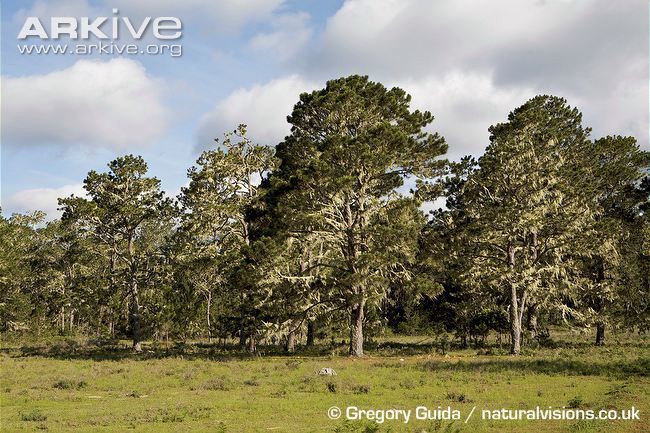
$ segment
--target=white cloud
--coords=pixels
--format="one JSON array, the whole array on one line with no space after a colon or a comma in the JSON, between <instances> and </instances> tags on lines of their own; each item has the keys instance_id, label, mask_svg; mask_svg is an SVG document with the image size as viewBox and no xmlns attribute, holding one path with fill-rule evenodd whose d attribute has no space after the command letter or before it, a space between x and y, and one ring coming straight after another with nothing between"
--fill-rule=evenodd
<instances>
[{"instance_id":1,"label":"white cloud","mask_svg":"<svg viewBox=\"0 0 650 433\"><path fill-rule=\"evenodd\" d=\"M323 46L315 55L321 62L316 61L314 67L329 66L328 70L357 72L382 70L382 79L410 76L420 76L447 71L451 67L458 67L462 63L475 62L515 41L530 41L545 37L547 33L570 21L588 7L588 2L577 2L566 4L533 0L502 0L495 2L477 2L473 0L441 0L433 2L428 0L347 0L335 14L328 19L322 38Z\"/></svg>"},{"instance_id":2,"label":"white cloud","mask_svg":"<svg viewBox=\"0 0 650 433\"><path fill-rule=\"evenodd\" d=\"M274 56L280 60L285 60L297 54L310 40L312 33L309 23L310 15L305 13L297 13L276 16L271 21L272 31L264 33L259 33L251 40L250 44L251 48L259 52L269 54Z\"/></svg>"},{"instance_id":3,"label":"white cloud","mask_svg":"<svg viewBox=\"0 0 650 433\"><path fill-rule=\"evenodd\" d=\"M567 1L521 0L505 0L486 2L469 0L346 0L338 11L329 18L311 51L294 59L294 66L302 68L304 77L329 78L352 74L363 74L385 83L403 83L415 89L442 93L452 101L444 104L432 101L431 110L443 126L448 117L467 118L464 122L454 122L460 129L449 130L450 151L457 152L456 143L461 143L461 149L480 149L481 145L469 145L467 141L486 136L489 123L474 126L473 118L486 121L504 120L507 113L525 101L519 98L531 92L565 96L571 104L583 111L585 124L594 128L594 136L609 133L634 134L644 148L648 146L648 2L644 0L613 2L602 0ZM460 71L462 86L453 86L455 71ZM480 135L466 132L467 127L485 131ZM465 90L464 85L479 92L476 97ZM492 93L496 100L492 102L480 92ZM476 109L486 112L484 116L476 116ZM470 101L483 100L477 107ZM502 104L515 102L504 110Z\"/></svg>"},{"instance_id":4,"label":"white cloud","mask_svg":"<svg viewBox=\"0 0 650 433\"><path fill-rule=\"evenodd\" d=\"M650 151L648 113L648 80L642 83L634 82L621 82L609 92L607 98L587 98L583 100L578 97L568 99L583 112L583 124L593 127L592 137L597 138L608 135L627 135L635 137L642 148Z\"/></svg>"},{"instance_id":5,"label":"white cloud","mask_svg":"<svg viewBox=\"0 0 650 433\"><path fill-rule=\"evenodd\" d=\"M57 210L58 206L58 198L66 198L73 194L79 197L86 197L86 192L83 188L83 184L71 184L55 188L47 188L29 189L16 192L3 201L2 206L3 211L14 213L26 213L39 210L45 212L48 220L54 219L61 216L61 212Z\"/></svg>"},{"instance_id":6,"label":"white cloud","mask_svg":"<svg viewBox=\"0 0 650 433\"><path fill-rule=\"evenodd\" d=\"M320 87L315 83L295 75L286 77L276 79L264 84L257 84L249 88L243 88L236 90L219 103L213 110L202 117L197 135L199 147L204 148L212 144L214 138L220 138L224 132L234 130L239 123L247 124L250 138L263 145L274 145L281 141L289 132L290 127L286 120L301 93Z\"/></svg>"},{"instance_id":7,"label":"white cloud","mask_svg":"<svg viewBox=\"0 0 650 433\"><path fill-rule=\"evenodd\" d=\"M175 0L140 0L136 2L129 0L107 0L105 4L119 9L122 16L128 15L143 16L173 16L178 17L184 22L189 21L200 23L202 28L209 31L225 33L237 31L247 23L265 20L284 3L284 0L185 0L181 1Z\"/></svg>"},{"instance_id":8,"label":"white cloud","mask_svg":"<svg viewBox=\"0 0 650 433\"><path fill-rule=\"evenodd\" d=\"M412 108L429 111L436 117L430 128L444 136L449 145L448 157L454 159L469 154L480 155L489 141L488 127L493 124L505 121L509 112L535 95L535 90L528 88L500 88L495 85L491 77L487 74L467 73L456 71L439 78L434 76L415 80L406 80L395 84L408 92L412 97Z\"/></svg>"},{"instance_id":9,"label":"white cloud","mask_svg":"<svg viewBox=\"0 0 650 433\"><path fill-rule=\"evenodd\" d=\"M442 134L449 145L448 157L456 160L467 154L479 156L489 142L488 126L506 121L509 113L537 94L552 93L549 89L520 85L503 86L498 84L491 74L455 71L447 74L440 78L435 76L399 81L390 84L403 88L412 96L412 108L431 111L435 119L429 128ZM593 127L592 137L597 138L607 135L631 135L637 138L641 145L647 148L648 130L647 107L645 114L638 109L647 106L647 84L639 87L638 83L619 82L603 93L603 98L597 95L585 94L579 91L562 93L570 105L583 111L583 125Z\"/></svg>"},{"instance_id":10,"label":"white cloud","mask_svg":"<svg viewBox=\"0 0 650 433\"><path fill-rule=\"evenodd\" d=\"M45 18L49 18L55 16L72 16L76 17L85 16L91 17L99 14L101 12L98 8L91 6L87 0L59 0L55 2L42 0L37 0L32 4L30 8L23 8L18 10L14 15L14 20L22 23L27 16L35 16ZM45 21L44 24L49 26L49 21Z\"/></svg>"},{"instance_id":11,"label":"white cloud","mask_svg":"<svg viewBox=\"0 0 650 433\"><path fill-rule=\"evenodd\" d=\"M152 142L161 136L166 126L168 115L162 96L162 83L148 75L140 63L127 59L114 59L106 62L82 60L65 69L42 75L34 75L19 77L2 76L3 103L2 108L3 132L3 142L9 145L50 145L100 147L122 150Z\"/></svg>"}]
</instances>

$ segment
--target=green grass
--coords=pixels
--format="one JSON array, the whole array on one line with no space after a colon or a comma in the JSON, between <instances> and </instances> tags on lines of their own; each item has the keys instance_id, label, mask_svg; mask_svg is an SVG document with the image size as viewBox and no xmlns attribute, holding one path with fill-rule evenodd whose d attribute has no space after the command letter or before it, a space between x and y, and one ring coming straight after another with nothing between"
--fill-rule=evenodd
<instances>
[{"instance_id":1,"label":"green grass","mask_svg":"<svg viewBox=\"0 0 650 433\"><path fill-rule=\"evenodd\" d=\"M121 432L125 431L160 432L199 431L222 432L401 432L650 432L650 341L646 338L629 336L619 344L599 348L580 342L560 342L553 348L528 349L521 357L510 357L498 345L487 350L451 349L443 354L429 338L395 338L372 345L369 356L363 359L352 359L338 354L343 348L322 347L308 356L279 356L267 348L265 357L247 357L233 348L226 350L210 345L146 345L145 354L134 355L124 346L101 347L80 345L72 342L24 347L5 344L0 360L1 431L5 432L38 431ZM480 410L501 408L523 409L537 406L624 409L634 406L640 409L641 421L481 421ZM384 423L333 421L326 417L327 408L335 405L343 408L354 405L364 409L413 408L419 405L459 409L464 417L461 421L412 421L407 425L392 420ZM332 367L339 374L335 377L317 376L321 367ZM475 405L477 410L466 425L463 420Z\"/></svg>"}]
</instances>

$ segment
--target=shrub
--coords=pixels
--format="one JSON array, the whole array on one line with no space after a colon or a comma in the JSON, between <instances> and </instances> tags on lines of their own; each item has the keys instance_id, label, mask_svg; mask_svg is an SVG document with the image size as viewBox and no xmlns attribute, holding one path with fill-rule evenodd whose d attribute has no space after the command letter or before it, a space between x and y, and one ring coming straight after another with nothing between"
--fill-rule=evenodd
<instances>
[{"instance_id":1,"label":"shrub","mask_svg":"<svg viewBox=\"0 0 650 433\"><path fill-rule=\"evenodd\" d=\"M59 380L53 384L53 388L60 389L78 389L85 388L87 384L85 381L81 380L82 381L64 380Z\"/></svg>"},{"instance_id":2,"label":"shrub","mask_svg":"<svg viewBox=\"0 0 650 433\"><path fill-rule=\"evenodd\" d=\"M569 408L570 408L574 409L582 407L584 402L583 401L582 397L578 396L574 397L568 401L567 406Z\"/></svg>"},{"instance_id":3,"label":"shrub","mask_svg":"<svg viewBox=\"0 0 650 433\"><path fill-rule=\"evenodd\" d=\"M30 412L25 413L21 413L20 417L22 421L46 421L48 417L37 409L35 409Z\"/></svg>"},{"instance_id":4,"label":"shrub","mask_svg":"<svg viewBox=\"0 0 650 433\"><path fill-rule=\"evenodd\" d=\"M230 385L225 378L216 378L210 380L203 383L200 388L204 390L214 390L227 391L231 389Z\"/></svg>"},{"instance_id":5,"label":"shrub","mask_svg":"<svg viewBox=\"0 0 650 433\"><path fill-rule=\"evenodd\" d=\"M357 385L352 388L352 391L356 394L368 394L370 391L370 387L367 385Z\"/></svg>"},{"instance_id":6,"label":"shrub","mask_svg":"<svg viewBox=\"0 0 650 433\"><path fill-rule=\"evenodd\" d=\"M464 393L449 392L446 394L446 398L453 401L461 403L470 403L473 401L467 397Z\"/></svg>"}]
</instances>

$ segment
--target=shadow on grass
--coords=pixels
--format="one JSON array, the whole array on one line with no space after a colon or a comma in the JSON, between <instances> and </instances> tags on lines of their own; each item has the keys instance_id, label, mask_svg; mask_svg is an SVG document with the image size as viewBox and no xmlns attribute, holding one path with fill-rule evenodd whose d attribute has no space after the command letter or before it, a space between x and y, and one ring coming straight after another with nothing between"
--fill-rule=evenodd
<instances>
[{"instance_id":1,"label":"shadow on grass","mask_svg":"<svg viewBox=\"0 0 650 433\"><path fill-rule=\"evenodd\" d=\"M506 355L507 350L495 345L486 350L465 349L478 357L464 357L459 360L437 357L442 354L440 345L429 338L412 343L382 342L366 344L367 352L374 357L434 355L434 359L414 364L423 371L467 372L496 372L533 373L551 375L630 377L650 377L650 357L646 356L648 347L646 342L623 342L611 347L619 354L638 351L639 358L624 360L609 354L609 348L597 348L590 344L577 342L556 344L552 353L543 348L529 351L529 355L514 357ZM288 359L294 357L317 358L346 355L345 343L318 344L311 347L301 347L294 353L287 353L277 345L258 345L258 353L250 354L236 344L181 343L146 343L142 353L136 353L127 345L114 341L79 341L71 339L53 343L0 348L0 355L12 357L42 357L63 360L81 360L110 361L179 358L187 360L208 360L218 362L275 357ZM446 344L445 350L457 351L460 347ZM386 367L402 368L401 363L387 363Z\"/></svg>"},{"instance_id":2,"label":"shadow on grass","mask_svg":"<svg viewBox=\"0 0 650 433\"><path fill-rule=\"evenodd\" d=\"M575 376L608 376L624 378L650 376L650 358L640 357L636 359L624 361L596 362L585 359L551 359L502 357L488 360L480 359L469 361L446 362L442 360L432 360L421 363L419 367L423 370L433 372L441 371L469 373L486 372L500 372L533 373L550 375Z\"/></svg>"},{"instance_id":3,"label":"shadow on grass","mask_svg":"<svg viewBox=\"0 0 650 433\"><path fill-rule=\"evenodd\" d=\"M527 343L522 352L524 356L518 359L536 359L561 356L570 359L576 359L595 362L606 361L608 356L618 356L627 353L635 353L641 356L647 356L650 351L650 346L646 339L637 341L620 341L608 346L598 347L591 342L575 341L551 341L550 344ZM504 359L504 356L509 355L509 346L505 344L484 344L467 346L456 342L441 342L431 338L427 338L414 343L386 342L365 344L366 352L379 356L411 356L426 355L443 356L449 354L459 353L489 356L495 359ZM507 359L517 359L508 357Z\"/></svg>"},{"instance_id":4,"label":"shadow on grass","mask_svg":"<svg viewBox=\"0 0 650 433\"><path fill-rule=\"evenodd\" d=\"M137 360L145 360L171 358L180 358L190 360L198 359L225 362L235 360L255 359L263 357L292 357L297 355L308 357L321 357L331 355L330 347L318 346L295 353L287 353L277 346L266 346L258 345L258 351L254 354L249 353L237 345L225 345L194 343L195 344L173 343L168 346L162 345L145 345L142 352L136 353L128 346L116 344L104 344L100 345L88 344L81 344L74 341L68 341L63 343L2 348L0 354L11 357L42 357L63 360L83 360L106 361Z\"/></svg>"}]
</instances>

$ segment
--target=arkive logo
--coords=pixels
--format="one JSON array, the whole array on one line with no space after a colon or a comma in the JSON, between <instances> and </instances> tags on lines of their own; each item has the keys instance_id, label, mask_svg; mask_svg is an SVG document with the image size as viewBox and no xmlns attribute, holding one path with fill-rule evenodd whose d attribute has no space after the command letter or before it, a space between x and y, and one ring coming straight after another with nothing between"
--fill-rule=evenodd
<instances>
[{"instance_id":1,"label":"arkive logo","mask_svg":"<svg viewBox=\"0 0 650 433\"><path fill-rule=\"evenodd\" d=\"M31 38L48 39L58 39L62 36L67 36L71 39L80 39L84 40L94 37L101 40L111 39L118 40L123 36L130 36L137 41L150 31L155 38L161 40L171 40L180 38L182 34L182 21L177 17L145 17L140 21L133 22L129 17L119 17L119 9L113 9L113 17L102 16L92 19L88 17L50 17L49 32L38 17L31 16L27 17L17 37L20 41Z\"/></svg>"}]
</instances>

